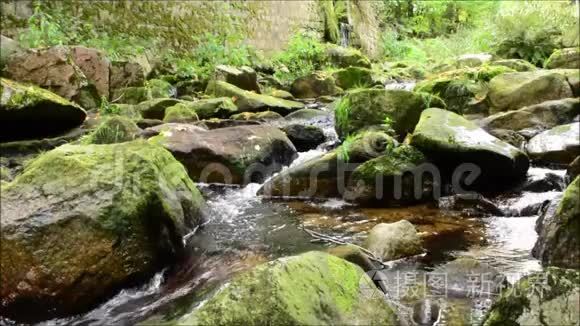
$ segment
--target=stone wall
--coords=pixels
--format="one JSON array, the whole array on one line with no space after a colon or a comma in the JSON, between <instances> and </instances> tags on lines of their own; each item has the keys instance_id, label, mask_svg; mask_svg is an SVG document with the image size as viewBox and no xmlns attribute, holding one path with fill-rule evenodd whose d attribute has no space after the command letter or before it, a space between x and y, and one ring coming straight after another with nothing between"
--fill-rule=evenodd
<instances>
[{"instance_id":1,"label":"stone wall","mask_svg":"<svg viewBox=\"0 0 580 326\"><path fill-rule=\"evenodd\" d=\"M60 1L43 2L47 12L58 11L60 16L69 15L90 23L100 29L121 34L142 36L160 39L168 42L167 46L178 47L195 47L196 37L202 37L207 33L224 33L247 36L246 42L267 53L281 50L293 34L301 30L311 30L321 36L323 32L323 20L316 0L254 1L148 1L132 0L110 1L85 1L66 0ZM14 38L25 28L27 19L33 12L33 0L2 0L2 34Z\"/></svg>"},{"instance_id":2,"label":"stone wall","mask_svg":"<svg viewBox=\"0 0 580 326\"><path fill-rule=\"evenodd\" d=\"M164 42L163 46L182 49L189 49L195 46L199 38L203 38L207 34L218 34L239 35L247 37L244 41L267 54L282 50L292 35L297 32L307 30L323 38L325 19L320 2L333 0L278 0L182 1L100 0L69 0L49 1L41 1L44 10L59 17L73 17L80 22L86 22L94 25L96 29L123 35L129 37L133 35ZM378 27L372 1L360 0L336 0L348 2L349 11L348 20L357 36L357 44L363 51L372 56L376 55L378 40ZM28 17L33 13L33 0L1 0L2 9L2 34L14 38L26 27Z\"/></svg>"}]
</instances>

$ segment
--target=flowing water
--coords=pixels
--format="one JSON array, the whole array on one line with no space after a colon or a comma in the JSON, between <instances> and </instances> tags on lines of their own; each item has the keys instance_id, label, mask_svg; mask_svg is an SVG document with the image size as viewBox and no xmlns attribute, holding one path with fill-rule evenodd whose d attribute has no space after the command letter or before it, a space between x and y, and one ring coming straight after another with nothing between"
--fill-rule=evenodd
<instances>
[{"instance_id":1,"label":"flowing water","mask_svg":"<svg viewBox=\"0 0 580 326\"><path fill-rule=\"evenodd\" d=\"M86 314L44 322L45 325L73 324L78 325L127 324L141 322L155 323L172 320L183 315L207 298L232 277L259 264L282 256L295 254L311 250L324 250L331 245L314 241L301 227L308 228L345 241L362 244L367 233L375 224L407 219L417 227L429 253L390 265L390 272L422 272L429 271L457 257L468 256L490 264L506 275L511 283L529 272L540 269L539 262L529 254L537 237L534 228L537 215L516 217L500 216L484 218L473 218L457 212L445 212L432 205L421 205L404 208L374 209L357 207L336 199L324 201L287 202L263 200L256 194L261 185L252 183L242 188L202 184L198 186L207 199L208 211L206 223L185 240L191 254L188 259L155 275L148 284L125 290ZM492 199L508 212L521 212L529 205L555 198L560 192L550 191L538 193L523 191ZM292 166L326 152L324 145L318 149L301 153ZM560 175L564 172L531 168L529 178L541 178L542 173L553 173ZM333 134L332 124L323 121L319 123L327 133ZM335 135L331 135L331 141L336 141Z\"/></svg>"}]
</instances>

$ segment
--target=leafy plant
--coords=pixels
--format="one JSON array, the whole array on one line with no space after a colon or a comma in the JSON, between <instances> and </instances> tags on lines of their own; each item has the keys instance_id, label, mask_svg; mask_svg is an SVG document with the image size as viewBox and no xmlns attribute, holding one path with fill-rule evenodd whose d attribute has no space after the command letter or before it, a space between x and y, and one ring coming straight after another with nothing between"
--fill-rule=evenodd
<instances>
[{"instance_id":1,"label":"leafy plant","mask_svg":"<svg viewBox=\"0 0 580 326\"><path fill-rule=\"evenodd\" d=\"M349 102L348 98L343 97L336 102L335 113L335 121L338 128L342 130L347 130L349 122L350 103Z\"/></svg>"},{"instance_id":2,"label":"leafy plant","mask_svg":"<svg viewBox=\"0 0 580 326\"><path fill-rule=\"evenodd\" d=\"M25 33L20 34L19 39L20 43L25 46L35 48L49 46L60 45L68 43L69 38L54 18L42 9L39 3L36 3L33 14L29 17L28 22L29 30Z\"/></svg>"},{"instance_id":3,"label":"leafy plant","mask_svg":"<svg viewBox=\"0 0 580 326\"><path fill-rule=\"evenodd\" d=\"M340 147L338 149L338 158L344 162L346 163L349 162L350 158L349 152L350 152L353 142L359 137L356 135L348 135L342 143Z\"/></svg>"},{"instance_id":4,"label":"leafy plant","mask_svg":"<svg viewBox=\"0 0 580 326\"><path fill-rule=\"evenodd\" d=\"M101 102L99 108L99 113L102 115L117 115L121 113L121 110L119 106L115 104L109 102L107 98L104 96L101 97Z\"/></svg>"},{"instance_id":5,"label":"leafy plant","mask_svg":"<svg viewBox=\"0 0 580 326\"><path fill-rule=\"evenodd\" d=\"M283 81L290 81L298 77L306 75L315 70L321 70L324 66L326 57L325 52L325 46L317 39L307 35L297 34L291 38L286 50L277 54L273 58L273 63L279 67L276 72L275 76Z\"/></svg>"},{"instance_id":6,"label":"leafy plant","mask_svg":"<svg viewBox=\"0 0 580 326\"><path fill-rule=\"evenodd\" d=\"M538 66L542 66L543 63L555 49L563 46L562 39L570 30L578 30L578 9L576 4L572 5L567 1L553 1L549 2L537 1L520 1L516 3L504 3L495 21L497 41L496 46L496 53L503 57L524 59Z\"/></svg>"}]
</instances>

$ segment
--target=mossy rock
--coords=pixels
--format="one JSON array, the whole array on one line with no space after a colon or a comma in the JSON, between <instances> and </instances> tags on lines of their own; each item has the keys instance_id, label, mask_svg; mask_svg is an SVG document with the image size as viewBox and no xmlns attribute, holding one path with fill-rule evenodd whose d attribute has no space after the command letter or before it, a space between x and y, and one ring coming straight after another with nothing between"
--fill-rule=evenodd
<instances>
[{"instance_id":1,"label":"mossy rock","mask_svg":"<svg viewBox=\"0 0 580 326\"><path fill-rule=\"evenodd\" d=\"M568 164L572 162L576 156L580 155L580 126L578 122L574 123L558 126L534 136L527 144L526 149L531 159L545 163Z\"/></svg>"},{"instance_id":2,"label":"mossy rock","mask_svg":"<svg viewBox=\"0 0 580 326\"><path fill-rule=\"evenodd\" d=\"M137 87L127 87L116 90L112 95L112 99L117 103L132 104L138 104L145 101L160 98L172 98L175 94L175 90L171 84L164 80L160 79L153 79L146 81L145 86Z\"/></svg>"},{"instance_id":3,"label":"mossy rock","mask_svg":"<svg viewBox=\"0 0 580 326\"><path fill-rule=\"evenodd\" d=\"M566 189L559 204L552 204L543 214L538 220L536 228L539 234L538 239L532 251L533 256L541 260L543 265L580 269L580 242L578 236L580 233L580 177L576 177L574 180Z\"/></svg>"},{"instance_id":4,"label":"mossy rock","mask_svg":"<svg viewBox=\"0 0 580 326\"><path fill-rule=\"evenodd\" d=\"M232 114L238 112L238 108L230 98L226 97L221 97L217 98L204 99L192 102L186 102L186 105L196 113L200 119L219 118L226 118Z\"/></svg>"},{"instance_id":5,"label":"mossy rock","mask_svg":"<svg viewBox=\"0 0 580 326\"><path fill-rule=\"evenodd\" d=\"M409 91L401 90L367 89L357 89L349 92L344 96L336 106L335 113L336 130L339 136L343 138L364 128L375 125L387 125L393 129L398 135L404 135L412 131L418 121L422 111L430 106L439 107L444 107L444 103L436 97L426 94L414 93Z\"/></svg>"},{"instance_id":6,"label":"mossy rock","mask_svg":"<svg viewBox=\"0 0 580 326\"><path fill-rule=\"evenodd\" d=\"M571 123L580 113L580 99L576 98L566 98L568 99L546 101L538 104L524 107L518 110L497 113L482 120L478 123L486 130L501 129L517 131L525 131L528 137L533 136L542 131L553 128L559 125Z\"/></svg>"},{"instance_id":7,"label":"mossy rock","mask_svg":"<svg viewBox=\"0 0 580 326\"><path fill-rule=\"evenodd\" d=\"M365 56L358 50L353 48L346 48L339 46L333 46L335 45L327 47L326 54L327 55L331 64L337 67L343 68L347 68L352 66L355 67L371 68L371 63L369 59Z\"/></svg>"},{"instance_id":8,"label":"mossy rock","mask_svg":"<svg viewBox=\"0 0 580 326\"><path fill-rule=\"evenodd\" d=\"M572 48L568 48L560 49L555 50L546 61L544 65L545 68L550 69L564 68L567 69L580 69L580 50L577 46Z\"/></svg>"},{"instance_id":9,"label":"mossy rock","mask_svg":"<svg viewBox=\"0 0 580 326\"><path fill-rule=\"evenodd\" d=\"M372 86L374 84L373 73L370 69L358 67L349 67L338 70L333 73L333 77L336 81L336 85L340 87L345 90L353 88L363 88Z\"/></svg>"},{"instance_id":10,"label":"mossy rock","mask_svg":"<svg viewBox=\"0 0 580 326\"><path fill-rule=\"evenodd\" d=\"M260 87L257 81L257 75L255 71L251 68L246 66L238 67L229 66L225 65L218 65L215 69L214 78L217 80L221 80L245 90L253 91L259 94L261 93Z\"/></svg>"},{"instance_id":11,"label":"mossy rock","mask_svg":"<svg viewBox=\"0 0 580 326\"><path fill-rule=\"evenodd\" d=\"M276 98L271 96L259 94L244 90L223 81L211 80L206 89L206 94L218 97L230 97L238 108L238 112L257 112L269 110L285 115L293 111L305 108L303 103Z\"/></svg>"},{"instance_id":12,"label":"mossy rock","mask_svg":"<svg viewBox=\"0 0 580 326\"><path fill-rule=\"evenodd\" d=\"M271 111L265 111L263 112L244 112L237 114L233 115L229 118L235 120L252 121L270 121L274 120L283 119L283 116L275 112Z\"/></svg>"},{"instance_id":13,"label":"mossy rock","mask_svg":"<svg viewBox=\"0 0 580 326\"><path fill-rule=\"evenodd\" d=\"M336 95L342 91L335 84L335 80L330 74L323 72L313 72L313 73L300 77L293 81L290 91L296 98L315 98L327 95Z\"/></svg>"},{"instance_id":14,"label":"mossy rock","mask_svg":"<svg viewBox=\"0 0 580 326\"><path fill-rule=\"evenodd\" d=\"M269 95L278 98L288 100L294 100L294 96L289 92L283 90L277 89L273 89L269 91L267 95Z\"/></svg>"},{"instance_id":15,"label":"mossy rock","mask_svg":"<svg viewBox=\"0 0 580 326\"><path fill-rule=\"evenodd\" d=\"M181 325L229 325L233 324L256 325L334 325L341 324L392 325L397 323L396 315L368 276L357 266L337 257L320 252L310 252L296 256L282 258L259 266L253 270L234 279L200 307L177 322Z\"/></svg>"},{"instance_id":16,"label":"mossy rock","mask_svg":"<svg viewBox=\"0 0 580 326\"><path fill-rule=\"evenodd\" d=\"M351 171L364 162L388 153L388 149L396 147L396 141L386 133L379 131L365 131L351 137L335 150L304 162L283 171L266 182L259 192L262 196L275 198L282 197L315 198L341 198L345 193L345 188L351 175Z\"/></svg>"},{"instance_id":17,"label":"mossy rock","mask_svg":"<svg viewBox=\"0 0 580 326\"><path fill-rule=\"evenodd\" d=\"M567 78L565 74L557 71L539 71L508 73L500 75L490 80L488 97L490 104L490 113L494 113L519 109L523 107L539 103L550 100L554 100L572 97L573 93Z\"/></svg>"},{"instance_id":18,"label":"mossy rock","mask_svg":"<svg viewBox=\"0 0 580 326\"><path fill-rule=\"evenodd\" d=\"M135 106L137 110L141 115L145 119L157 119L161 120L164 118L166 109L177 104L186 102L179 100L171 98L156 98L158 99L153 99L142 102Z\"/></svg>"},{"instance_id":19,"label":"mossy rock","mask_svg":"<svg viewBox=\"0 0 580 326\"><path fill-rule=\"evenodd\" d=\"M462 164L467 163L475 164L481 172L473 186L485 186L497 183L497 187L510 185L511 182L519 181L526 175L529 165L529 161L526 155L518 149L492 136L476 125L457 114L452 112L431 107L423 112L409 143L427 155L429 159L434 161L443 174L450 175L455 172L455 168Z\"/></svg>"},{"instance_id":20,"label":"mossy rock","mask_svg":"<svg viewBox=\"0 0 580 326\"><path fill-rule=\"evenodd\" d=\"M536 66L527 61L526 61L522 59L502 59L500 60L496 60L492 62L492 65L498 66L502 66L507 67L514 70L518 72L533 71L537 70Z\"/></svg>"},{"instance_id":21,"label":"mossy rock","mask_svg":"<svg viewBox=\"0 0 580 326\"><path fill-rule=\"evenodd\" d=\"M57 135L82 124L86 117L86 113L82 108L63 98L47 90L31 85L18 83L1 77L0 90L0 142L20 139L48 137Z\"/></svg>"},{"instance_id":22,"label":"mossy rock","mask_svg":"<svg viewBox=\"0 0 580 326\"><path fill-rule=\"evenodd\" d=\"M42 155L27 165L22 173L11 182L1 187L2 265L0 292L5 299L2 304L3 315L9 318L26 306L26 311L34 315L31 319L47 319L87 311L125 286L132 286L146 280L168 263L183 253L183 237L200 224L204 200L180 163L165 149L139 140L120 144L104 145L64 145Z\"/></svg>"},{"instance_id":23,"label":"mossy rock","mask_svg":"<svg viewBox=\"0 0 580 326\"><path fill-rule=\"evenodd\" d=\"M192 110L188 104L184 103L178 103L169 107L165 110L165 114L163 120L165 122L179 122L184 123L198 121L199 119L198 115L197 115L195 110Z\"/></svg>"},{"instance_id":24,"label":"mossy rock","mask_svg":"<svg viewBox=\"0 0 580 326\"><path fill-rule=\"evenodd\" d=\"M416 85L415 91L429 93L440 97L445 103L448 110L461 114L472 111L474 110L468 110L484 100L486 96L486 89L479 83L471 80L450 78L446 77L439 77L441 78L432 79L424 81Z\"/></svg>"},{"instance_id":25,"label":"mossy rock","mask_svg":"<svg viewBox=\"0 0 580 326\"><path fill-rule=\"evenodd\" d=\"M580 292L580 271L551 267L524 277L512 287L502 293L492 306L484 320L483 326L508 326L531 325L577 325L580 321L578 308Z\"/></svg>"},{"instance_id":26,"label":"mossy rock","mask_svg":"<svg viewBox=\"0 0 580 326\"><path fill-rule=\"evenodd\" d=\"M139 137L141 130L135 123L134 121L126 117L120 116L112 116L108 117L105 117L103 122L93 131L82 140L82 143L87 144L109 144L126 142L134 140Z\"/></svg>"},{"instance_id":27,"label":"mossy rock","mask_svg":"<svg viewBox=\"0 0 580 326\"><path fill-rule=\"evenodd\" d=\"M349 200L360 204L385 207L407 205L432 199L433 181L426 169L424 170L422 164L427 162L426 158L417 148L404 144L395 148L389 149L386 154L370 160L362 164L355 169L349 184ZM416 193L417 188L420 192Z\"/></svg>"}]
</instances>

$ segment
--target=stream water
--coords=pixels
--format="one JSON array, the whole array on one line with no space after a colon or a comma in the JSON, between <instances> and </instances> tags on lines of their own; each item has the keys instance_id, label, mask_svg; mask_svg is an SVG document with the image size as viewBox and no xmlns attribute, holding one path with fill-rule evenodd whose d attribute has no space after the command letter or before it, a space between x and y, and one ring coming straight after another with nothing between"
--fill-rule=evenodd
<instances>
[{"instance_id":1,"label":"stream water","mask_svg":"<svg viewBox=\"0 0 580 326\"><path fill-rule=\"evenodd\" d=\"M188 259L155 275L148 284L123 291L88 313L68 318L45 321L43 325L126 325L140 322L155 323L172 320L191 310L232 277L261 263L282 256L296 254L311 250L325 250L331 245L313 241L300 227L305 227L346 241L361 244L369 230L378 223L406 219L415 224L424 241L428 254L396 265L391 269L399 271L428 271L457 257L468 256L490 264L506 275L511 283L525 274L540 268L539 262L529 255L536 239L534 227L537 216L497 216L485 218L476 218L443 211L432 205L421 205L404 208L374 209L356 207L335 199L319 202L287 202L263 200L256 194L261 185L250 184L242 188L200 184L200 188L207 199L208 207L207 221L194 235L187 237L186 242L191 254ZM560 192L551 190L543 192L518 192L491 199L500 207L517 215L530 205L554 198ZM326 144L317 150L301 153L292 166L323 153ZM546 172L561 175L562 171L533 168L529 171L530 178L541 178ZM332 124L322 120L320 124L328 134L333 134Z\"/></svg>"}]
</instances>

